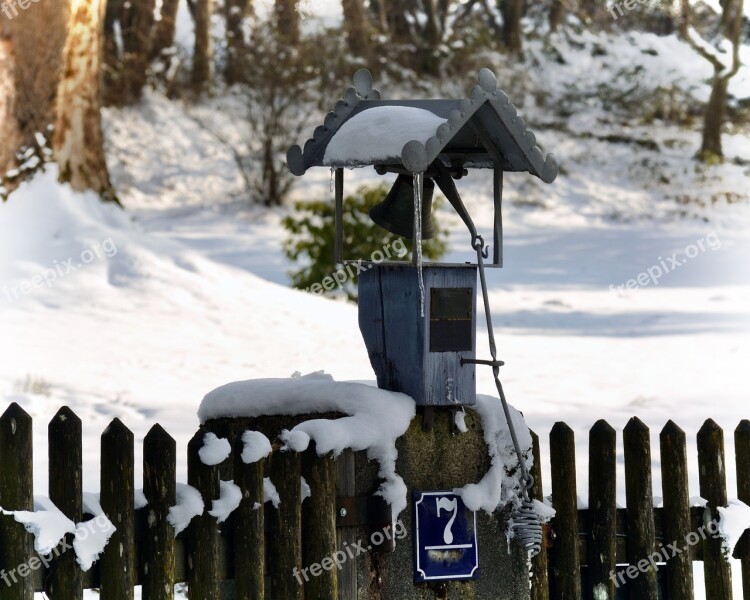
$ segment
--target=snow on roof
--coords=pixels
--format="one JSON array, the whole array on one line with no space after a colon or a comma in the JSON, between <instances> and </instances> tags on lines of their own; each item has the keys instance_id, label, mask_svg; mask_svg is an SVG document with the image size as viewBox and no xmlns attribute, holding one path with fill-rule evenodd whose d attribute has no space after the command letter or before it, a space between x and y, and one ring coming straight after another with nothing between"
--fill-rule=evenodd
<instances>
[{"instance_id":1,"label":"snow on roof","mask_svg":"<svg viewBox=\"0 0 750 600\"><path fill-rule=\"evenodd\" d=\"M323 165L339 165L343 164L360 165L371 164L376 161L399 160L404 146L409 142L415 140L425 144L429 138L435 135L438 127L448 121L428 110L421 108L391 105L374 107L360 112L344 123L331 139L326 149L323 161ZM365 145L361 140L368 140Z\"/></svg>"},{"instance_id":2,"label":"snow on roof","mask_svg":"<svg viewBox=\"0 0 750 600\"><path fill-rule=\"evenodd\" d=\"M284 434L284 440L290 450L303 451L313 439L319 456L331 452L337 455L347 448L357 451L366 450L369 458L378 461L384 482L379 492L391 506L395 517L406 508L407 487L396 471L396 440L405 433L416 412L414 400L404 394L391 392L360 383L338 382L322 371L302 376L296 374L290 378L274 379L260 379L230 383L216 389L205 396L198 411L200 422L223 417L257 417L267 415L290 415L337 412L348 415L337 419L312 419L304 422Z\"/></svg>"}]
</instances>

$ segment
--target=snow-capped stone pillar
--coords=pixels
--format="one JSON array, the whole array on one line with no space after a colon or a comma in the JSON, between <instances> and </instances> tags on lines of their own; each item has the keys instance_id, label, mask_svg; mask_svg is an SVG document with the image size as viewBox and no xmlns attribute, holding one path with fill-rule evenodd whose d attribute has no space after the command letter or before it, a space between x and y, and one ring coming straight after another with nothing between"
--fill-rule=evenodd
<instances>
[{"instance_id":1,"label":"snow-capped stone pillar","mask_svg":"<svg viewBox=\"0 0 750 600\"><path fill-rule=\"evenodd\" d=\"M490 514L480 509L476 515L480 575L477 580L414 583L413 538L414 534L412 490L453 490L482 480L492 466L479 415L471 410L467 411L464 420L466 431L453 433L453 417L448 410L437 410L433 429L423 432L420 419L413 420L408 430L397 442L397 471L409 489L409 507L399 515L394 529L407 532L403 539L397 539L395 552L388 554L362 556L358 562L359 600L390 598L422 600L472 598L478 600L528 600L530 596L527 557L520 545L507 539L510 506ZM356 494L361 495L373 493L378 485L377 467L362 453L356 453ZM361 531L360 539L366 539L366 532Z\"/></svg>"}]
</instances>

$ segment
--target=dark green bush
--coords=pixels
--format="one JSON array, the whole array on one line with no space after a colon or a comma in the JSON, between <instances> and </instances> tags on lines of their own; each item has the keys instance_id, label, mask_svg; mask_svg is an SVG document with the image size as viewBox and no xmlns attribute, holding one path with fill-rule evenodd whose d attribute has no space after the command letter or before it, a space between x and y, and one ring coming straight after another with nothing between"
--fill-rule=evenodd
<instances>
[{"instance_id":1,"label":"dark green bush","mask_svg":"<svg viewBox=\"0 0 750 600\"><path fill-rule=\"evenodd\" d=\"M330 200L296 202L294 206L294 213L284 219L282 223L289 235L283 244L286 257L302 265L289 273L294 287L314 293L336 296L343 295L354 301L357 296L357 269L352 265L338 274L339 283L333 279L339 268L334 263L334 203ZM369 210L384 199L389 190L385 185L360 187L355 194L344 198L344 259L388 261L404 259L411 250L412 243L381 228L371 221L368 214ZM435 213L432 213L438 233L433 239L423 241L423 255L426 260L438 260L447 250L447 231L440 228ZM439 208L440 202L436 195L432 210Z\"/></svg>"}]
</instances>

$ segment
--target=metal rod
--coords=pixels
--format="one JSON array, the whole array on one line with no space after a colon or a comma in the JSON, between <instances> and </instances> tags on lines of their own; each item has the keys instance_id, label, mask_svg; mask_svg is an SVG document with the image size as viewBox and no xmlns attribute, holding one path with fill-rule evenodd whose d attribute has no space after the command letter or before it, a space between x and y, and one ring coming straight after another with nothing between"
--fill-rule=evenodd
<instances>
[{"instance_id":1,"label":"metal rod","mask_svg":"<svg viewBox=\"0 0 750 600\"><path fill-rule=\"evenodd\" d=\"M494 209L495 213L494 230L493 257L493 264L502 268L504 259L503 238L502 199L503 189L503 171L500 165L496 163L494 169Z\"/></svg>"},{"instance_id":2,"label":"metal rod","mask_svg":"<svg viewBox=\"0 0 750 600\"><path fill-rule=\"evenodd\" d=\"M334 254L336 265L343 263L343 201L344 179L344 172L342 167L335 170L335 241Z\"/></svg>"}]
</instances>

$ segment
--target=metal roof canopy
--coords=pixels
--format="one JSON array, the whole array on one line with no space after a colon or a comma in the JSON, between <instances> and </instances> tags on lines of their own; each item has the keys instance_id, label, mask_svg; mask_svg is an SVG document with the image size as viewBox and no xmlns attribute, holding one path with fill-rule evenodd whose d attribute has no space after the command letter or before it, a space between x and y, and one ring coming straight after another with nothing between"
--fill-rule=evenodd
<instances>
[{"instance_id":1,"label":"metal roof canopy","mask_svg":"<svg viewBox=\"0 0 750 600\"><path fill-rule=\"evenodd\" d=\"M465 168L493 168L495 175L494 191L495 225L493 264L502 267L502 189L504 172L527 172L547 183L553 182L559 172L555 156L549 153L545 158L536 144L536 136L530 131L505 93L497 87L497 79L490 69L484 68L479 72L478 81L466 99L382 100L379 91L372 89L372 75L364 68L354 75L353 84L305 144L303 149L296 145L288 149L287 156L288 167L294 175L301 176L311 167L330 167L336 170L336 261L342 263L343 168L374 166L378 172L425 173L438 159L457 179L465 174ZM407 135L413 120L408 115L421 117L423 138L407 140L401 148L389 147L377 155L368 155L368 145L383 144L382 136ZM386 125L381 132L374 130L371 118L369 131L350 131L344 125L354 119L353 126L376 113L364 114L373 109L386 109L378 111ZM394 107L389 111L394 117L391 130L387 128L388 112L387 107ZM343 147L334 140L340 132L339 141L345 136ZM330 148L333 156L326 156Z\"/></svg>"}]
</instances>

